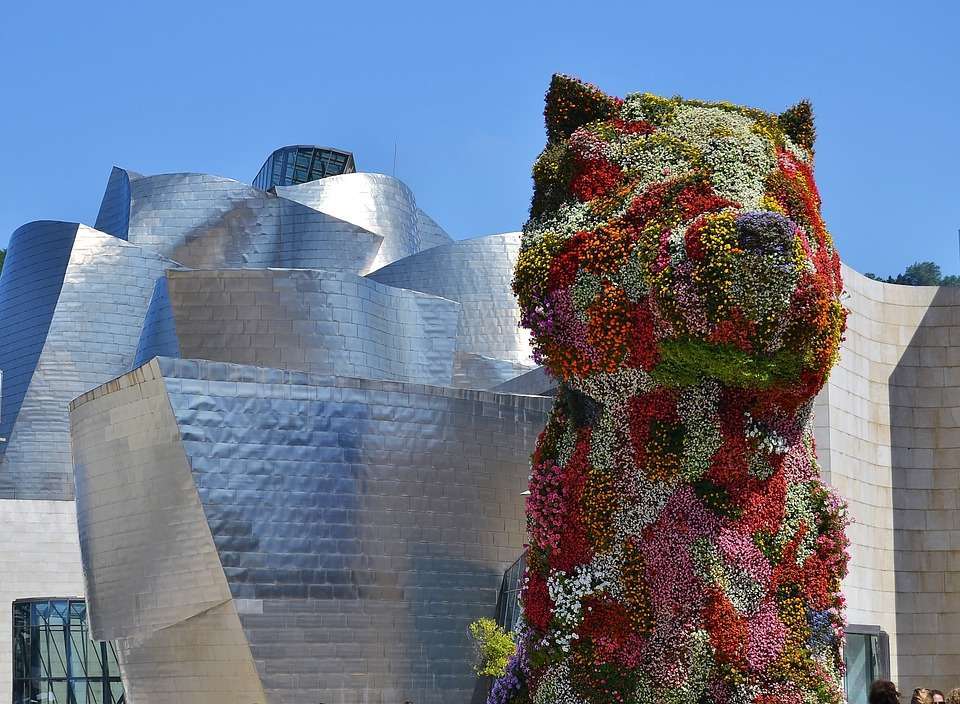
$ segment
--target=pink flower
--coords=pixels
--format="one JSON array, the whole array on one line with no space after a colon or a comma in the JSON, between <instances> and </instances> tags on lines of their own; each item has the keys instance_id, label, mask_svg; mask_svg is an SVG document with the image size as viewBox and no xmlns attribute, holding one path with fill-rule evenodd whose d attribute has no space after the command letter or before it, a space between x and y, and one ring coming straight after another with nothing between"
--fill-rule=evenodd
<instances>
[{"instance_id":1,"label":"pink flower","mask_svg":"<svg viewBox=\"0 0 960 704\"><path fill-rule=\"evenodd\" d=\"M771 599L767 599L760 606L756 613L752 615L748 621L749 630L747 659L750 669L754 671L761 671L776 660L783 650L787 635L787 630L779 617L776 603Z\"/></svg>"}]
</instances>

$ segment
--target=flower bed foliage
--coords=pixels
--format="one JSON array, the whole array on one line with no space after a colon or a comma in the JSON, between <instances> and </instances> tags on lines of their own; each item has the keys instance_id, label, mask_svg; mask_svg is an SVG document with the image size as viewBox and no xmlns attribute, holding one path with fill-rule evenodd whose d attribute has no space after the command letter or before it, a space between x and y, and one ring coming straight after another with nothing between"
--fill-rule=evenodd
<instances>
[{"instance_id":1,"label":"flower bed foliage","mask_svg":"<svg viewBox=\"0 0 960 704\"><path fill-rule=\"evenodd\" d=\"M505 675L508 659L516 653L516 644L511 633L505 632L494 620L487 618L481 618L470 624L469 629L476 651L476 659L475 670L478 675L500 677Z\"/></svg>"},{"instance_id":2,"label":"flower bed foliage","mask_svg":"<svg viewBox=\"0 0 960 704\"><path fill-rule=\"evenodd\" d=\"M814 130L810 104L803 102L779 116L739 106L635 94L621 100L572 78L555 75L546 98L547 145L534 167L534 195L513 282L525 325L532 333L537 357L561 383L556 403L533 457L527 510L530 540L518 650L490 694L490 703L578 704L699 702L721 704L840 704L841 700L843 601L839 588L847 567L846 508L820 481L812 433L812 403L836 359L845 324L839 259L823 221L812 170Z\"/></svg>"}]
</instances>

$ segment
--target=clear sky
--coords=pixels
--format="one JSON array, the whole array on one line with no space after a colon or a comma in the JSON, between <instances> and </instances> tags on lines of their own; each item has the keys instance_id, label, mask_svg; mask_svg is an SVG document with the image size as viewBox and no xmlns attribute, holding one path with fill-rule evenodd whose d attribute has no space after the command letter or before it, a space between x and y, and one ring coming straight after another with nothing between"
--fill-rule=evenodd
<instances>
[{"instance_id":1,"label":"clear sky","mask_svg":"<svg viewBox=\"0 0 960 704\"><path fill-rule=\"evenodd\" d=\"M812 99L817 118L817 175L828 223L847 262L861 271L894 274L915 260L933 259L948 273L960 272L957 231L960 219L960 2L733 2L499 2L457 3L302 1L28 2L9 0L0 14L0 247L19 224L40 218L93 222L110 168L115 164L147 174L181 171L209 172L249 182L273 147L294 143L324 144L353 150L360 170L392 173L397 148L396 175L412 187L420 204L457 238L520 229L532 191L528 171L543 144L542 97L553 71L575 74L614 94L642 91L704 99L724 99L779 112L803 96Z\"/></svg>"}]
</instances>

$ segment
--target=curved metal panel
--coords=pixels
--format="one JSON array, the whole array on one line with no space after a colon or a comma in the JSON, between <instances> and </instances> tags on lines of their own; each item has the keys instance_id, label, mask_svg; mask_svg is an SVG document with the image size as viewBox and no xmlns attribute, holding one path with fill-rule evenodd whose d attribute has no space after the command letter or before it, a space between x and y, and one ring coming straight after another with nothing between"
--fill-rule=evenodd
<instances>
[{"instance_id":1,"label":"curved metal panel","mask_svg":"<svg viewBox=\"0 0 960 704\"><path fill-rule=\"evenodd\" d=\"M368 275L372 279L391 286L412 289L458 301L462 307L458 336L458 350L533 367L529 333L519 327L520 312L511 290L512 275L519 251L520 233L505 233L458 241L432 248L391 264Z\"/></svg>"},{"instance_id":2,"label":"curved metal panel","mask_svg":"<svg viewBox=\"0 0 960 704\"><path fill-rule=\"evenodd\" d=\"M265 701L193 477L157 363L153 362L87 395L100 401L76 405L71 418L77 477L77 518L93 638L115 642L128 698L141 703L183 701L228 703Z\"/></svg>"},{"instance_id":3,"label":"curved metal panel","mask_svg":"<svg viewBox=\"0 0 960 704\"><path fill-rule=\"evenodd\" d=\"M454 359L453 380L453 386L460 388L466 388L484 390L491 390L506 382L526 373L531 368L527 365L523 365L507 360L491 358L469 353L457 352Z\"/></svg>"},{"instance_id":4,"label":"curved metal panel","mask_svg":"<svg viewBox=\"0 0 960 704\"><path fill-rule=\"evenodd\" d=\"M259 190L235 180L203 174L167 174L140 178L132 182L128 235L129 242L152 249L192 268L237 267L263 268L272 266L298 268L334 268L357 272L369 270L383 238L362 228L327 214Z\"/></svg>"},{"instance_id":5,"label":"curved metal panel","mask_svg":"<svg viewBox=\"0 0 960 704\"><path fill-rule=\"evenodd\" d=\"M149 248L188 266L270 266L274 261L279 239L279 216L273 198L249 185L231 179L203 174L178 173L149 176L132 182L128 241Z\"/></svg>"},{"instance_id":6,"label":"curved metal panel","mask_svg":"<svg viewBox=\"0 0 960 704\"><path fill-rule=\"evenodd\" d=\"M101 203L94 228L126 240L128 233L131 197L130 182L132 178L140 178L140 175L115 166L112 169Z\"/></svg>"},{"instance_id":7,"label":"curved metal panel","mask_svg":"<svg viewBox=\"0 0 960 704\"><path fill-rule=\"evenodd\" d=\"M155 355L179 356L369 378L447 385L451 383L459 307L455 302L422 293L392 288L349 273L308 270L233 270L199 271L170 270L166 276L167 302L159 286L146 324L138 358L145 361ZM175 330L176 339L172 345L167 333Z\"/></svg>"},{"instance_id":8,"label":"curved metal panel","mask_svg":"<svg viewBox=\"0 0 960 704\"><path fill-rule=\"evenodd\" d=\"M351 223L383 237L383 242L370 270L375 269L419 251L422 247L419 228L418 211L413 193L402 181L386 175L367 173L351 173L292 186L278 186L275 191L279 195Z\"/></svg>"},{"instance_id":9,"label":"curved metal panel","mask_svg":"<svg viewBox=\"0 0 960 704\"><path fill-rule=\"evenodd\" d=\"M4 374L0 420L0 438L9 438L45 341L61 289L78 229L77 223L38 221L21 226L11 236L0 280L0 367ZM0 469L0 498L11 493ZM0 444L0 454L6 453L6 442Z\"/></svg>"},{"instance_id":10,"label":"curved metal panel","mask_svg":"<svg viewBox=\"0 0 960 704\"><path fill-rule=\"evenodd\" d=\"M334 377L201 361L157 359L204 511L268 701L414 701L423 704L469 701L475 685L467 623L492 611L504 569L514 561L524 542L523 492L528 476L528 455L545 420L549 399ZM107 421L96 433L85 432L89 416L130 418L122 428L157 425L138 411L138 395L127 391L142 368L73 402L76 452L93 460L78 464L78 477L102 470L102 480L120 491L128 469L151 460L136 442L112 443ZM174 684L188 666L146 653L138 664L142 676L164 672ZM85 505L82 524L92 524L123 511L122 502L103 499ZM139 545L142 532L117 531L111 547L120 554ZM162 590L152 587L141 599L162 598ZM160 512L162 502L149 502L142 510ZM86 558L86 570L99 569Z\"/></svg>"},{"instance_id":11,"label":"curved metal panel","mask_svg":"<svg viewBox=\"0 0 960 704\"><path fill-rule=\"evenodd\" d=\"M144 320L132 367L136 368L148 362L155 356L180 357L179 341L177 337L175 320L170 302L166 275L157 280Z\"/></svg>"},{"instance_id":12,"label":"curved metal panel","mask_svg":"<svg viewBox=\"0 0 960 704\"><path fill-rule=\"evenodd\" d=\"M39 353L9 435L0 472L0 496L19 498L72 499L73 485L67 404L73 397L130 369L144 317L157 278L175 262L83 225L72 225L76 234ZM10 325L4 338L16 337L24 332L12 321L0 318L0 330ZM37 305L29 298L20 301L15 308L32 310ZM63 238L70 228L63 223L56 229Z\"/></svg>"},{"instance_id":13,"label":"curved metal panel","mask_svg":"<svg viewBox=\"0 0 960 704\"><path fill-rule=\"evenodd\" d=\"M435 221L425 212L419 208L417 210L418 226L420 234L421 244L421 251L437 246L450 243L454 241L452 237Z\"/></svg>"},{"instance_id":14,"label":"curved metal panel","mask_svg":"<svg viewBox=\"0 0 960 704\"><path fill-rule=\"evenodd\" d=\"M383 237L351 223L292 201L281 198L275 198L280 215L280 229L279 248L273 266L283 268L296 268L338 270L359 274L370 270L379 252Z\"/></svg>"},{"instance_id":15,"label":"curved metal panel","mask_svg":"<svg viewBox=\"0 0 960 704\"><path fill-rule=\"evenodd\" d=\"M536 367L536 368L490 389L499 393L505 393L531 395L555 395L558 383L548 372L545 367Z\"/></svg>"}]
</instances>

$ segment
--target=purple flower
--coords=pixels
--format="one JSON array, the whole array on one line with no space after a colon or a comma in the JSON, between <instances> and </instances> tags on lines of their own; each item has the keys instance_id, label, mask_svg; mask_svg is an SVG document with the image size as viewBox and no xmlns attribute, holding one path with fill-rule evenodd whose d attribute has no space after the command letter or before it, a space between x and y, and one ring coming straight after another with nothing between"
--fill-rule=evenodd
<instances>
[{"instance_id":1,"label":"purple flower","mask_svg":"<svg viewBox=\"0 0 960 704\"><path fill-rule=\"evenodd\" d=\"M525 639L521 633L518 638L518 643L516 651L508 660L505 674L494 682L487 700L487 704L507 704L526 687L526 679L529 672L529 662L527 656Z\"/></svg>"}]
</instances>

